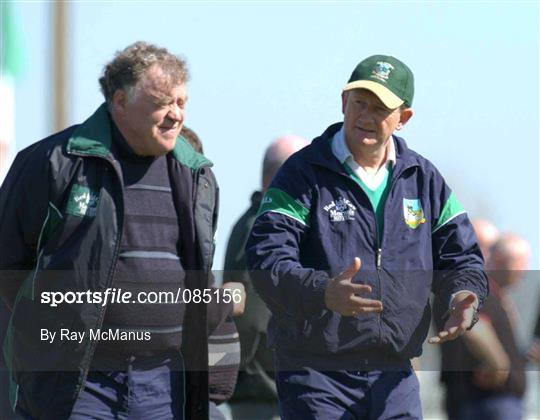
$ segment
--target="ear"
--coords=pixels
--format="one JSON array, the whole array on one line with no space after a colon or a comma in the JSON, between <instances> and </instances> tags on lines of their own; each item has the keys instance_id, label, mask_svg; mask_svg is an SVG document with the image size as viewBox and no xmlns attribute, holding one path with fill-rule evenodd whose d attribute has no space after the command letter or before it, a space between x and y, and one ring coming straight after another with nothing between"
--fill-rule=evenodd
<instances>
[{"instance_id":1,"label":"ear","mask_svg":"<svg viewBox=\"0 0 540 420\"><path fill-rule=\"evenodd\" d=\"M342 101L342 113L345 114L346 105L348 97L349 91L343 91L341 95Z\"/></svg>"},{"instance_id":2,"label":"ear","mask_svg":"<svg viewBox=\"0 0 540 420\"><path fill-rule=\"evenodd\" d=\"M125 115L125 111L127 100L127 95L125 91L121 89L117 89L113 95L111 102L113 112L121 116Z\"/></svg>"},{"instance_id":3,"label":"ear","mask_svg":"<svg viewBox=\"0 0 540 420\"><path fill-rule=\"evenodd\" d=\"M412 108L406 108L400 112L400 119L396 129L399 130L408 122L413 115L413 111Z\"/></svg>"}]
</instances>

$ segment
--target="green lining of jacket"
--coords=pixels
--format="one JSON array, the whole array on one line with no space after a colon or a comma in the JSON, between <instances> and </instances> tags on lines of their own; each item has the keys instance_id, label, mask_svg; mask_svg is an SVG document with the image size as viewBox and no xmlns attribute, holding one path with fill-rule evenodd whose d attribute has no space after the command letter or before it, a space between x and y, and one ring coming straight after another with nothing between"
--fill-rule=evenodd
<instances>
[{"instance_id":1,"label":"green lining of jacket","mask_svg":"<svg viewBox=\"0 0 540 420\"><path fill-rule=\"evenodd\" d=\"M283 214L296 220L306 226L309 226L309 218L310 210L305 207L300 203L285 192L277 188L269 188L266 192L262 200L261 205L257 214L257 217L266 212L274 212Z\"/></svg>"},{"instance_id":2,"label":"green lining of jacket","mask_svg":"<svg viewBox=\"0 0 540 420\"><path fill-rule=\"evenodd\" d=\"M464 209L457 199L454 193L452 192L446 201L443 207L436 225L431 232L434 233L448 222L456 217L461 214L465 213Z\"/></svg>"},{"instance_id":3,"label":"green lining of jacket","mask_svg":"<svg viewBox=\"0 0 540 420\"><path fill-rule=\"evenodd\" d=\"M111 130L107 108L107 106L104 102L86 121L77 128L69 139L67 145L67 149L68 153L97 156L105 158L109 157L112 141L111 134ZM175 146L171 153L175 160L193 170L197 169L204 166L213 166L212 162L205 157L194 150L184 137L179 136Z\"/></svg>"}]
</instances>

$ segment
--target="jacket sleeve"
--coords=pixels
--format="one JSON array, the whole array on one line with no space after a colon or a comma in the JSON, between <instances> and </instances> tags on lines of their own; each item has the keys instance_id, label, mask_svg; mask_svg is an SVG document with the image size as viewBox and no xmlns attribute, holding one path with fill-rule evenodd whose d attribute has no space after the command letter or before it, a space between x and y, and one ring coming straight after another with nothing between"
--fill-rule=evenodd
<instances>
[{"instance_id":1,"label":"jacket sleeve","mask_svg":"<svg viewBox=\"0 0 540 420\"><path fill-rule=\"evenodd\" d=\"M285 163L276 176L263 198L261 206L246 246L247 261L254 287L273 313L277 316L281 313L290 317L303 318L320 315L325 308L324 295L329 277L328 273L303 266L300 261L302 242L310 230L310 212L312 200L312 187L308 181L305 172L301 170L297 154Z\"/></svg>"},{"instance_id":2,"label":"jacket sleeve","mask_svg":"<svg viewBox=\"0 0 540 420\"><path fill-rule=\"evenodd\" d=\"M39 240L49 207L49 166L47 157L41 142L24 150L17 155L0 189L0 295L9 307L13 306L16 296L23 281L36 264L39 245Z\"/></svg>"},{"instance_id":3,"label":"jacket sleeve","mask_svg":"<svg viewBox=\"0 0 540 420\"><path fill-rule=\"evenodd\" d=\"M441 175L436 171L432 184L435 193L432 203L432 249L435 274L434 276L433 291L443 309L449 307L451 296L458 291L467 290L475 293L479 300L479 305L483 305L488 293L488 283L484 268L484 261L471 223L465 211L454 194L447 185Z\"/></svg>"}]
</instances>

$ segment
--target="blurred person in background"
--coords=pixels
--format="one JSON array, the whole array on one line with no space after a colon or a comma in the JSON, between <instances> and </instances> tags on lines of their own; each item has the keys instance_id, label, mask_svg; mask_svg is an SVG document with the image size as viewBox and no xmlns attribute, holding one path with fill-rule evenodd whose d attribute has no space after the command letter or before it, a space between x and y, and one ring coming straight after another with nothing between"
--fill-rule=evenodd
<instances>
[{"instance_id":1,"label":"blurred person in background","mask_svg":"<svg viewBox=\"0 0 540 420\"><path fill-rule=\"evenodd\" d=\"M490 254L490 250L492 246L497 240L499 236L499 231L495 225L486 219L477 218L472 220L472 224L482 253L485 261L489 259Z\"/></svg>"},{"instance_id":2,"label":"blurred person in background","mask_svg":"<svg viewBox=\"0 0 540 420\"><path fill-rule=\"evenodd\" d=\"M486 219L480 218L476 218L471 220L472 225L481 251L485 262L488 259L492 245L496 242L499 236L499 230L493 223ZM448 377L450 377L455 373L447 372L446 368L451 362L453 355L453 349L457 346L461 346L461 344L457 344L459 340L454 341L456 342L442 345L440 348L441 366L441 372L440 379L443 384L447 381ZM433 322L436 328L440 328L442 324L441 318L443 309L435 305ZM446 394L445 406L448 413L451 413L451 407L448 407L449 402Z\"/></svg>"},{"instance_id":3,"label":"blurred person in background","mask_svg":"<svg viewBox=\"0 0 540 420\"><path fill-rule=\"evenodd\" d=\"M527 360L537 367L533 368L536 374L536 389L540 389L540 325L540 295L539 297L537 307L537 317L531 342L527 351ZM536 400L538 404L538 397Z\"/></svg>"},{"instance_id":4,"label":"blurred person in background","mask_svg":"<svg viewBox=\"0 0 540 420\"><path fill-rule=\"evenodd\" d=\"M525 357L519 352L515 337L515 333L519 320L516 308L508 293L514 287L521 281L529 265L532 252L527 241L515 234L506 233L499 236L490 249L486 265L490 286L490 293L480 314L477 326L455 341L443 344L442 379L446 389L446 411L450 419L463 420L476 419L497 420L520 419L523 413L522 400L525 390Z\"/></svg>"},{"instance_id":5,"label":"blurred person in background","mask_svg":"<svg viewBox=\"0 0 540 420\"><path fill-rule=\"evenodd\" d=\"M486 219L476 218L471 221L480 248L485 262L488 259L491 246L495 243L499 236L499 230L493 223ZM444 385L456 373L447 371L448 367L452 362L454 353L454 348L462 345L460 341L456 340L455 342L442 345L440 348L441 364L441 374L440 379ZM440 319L442 309L434 305L434 323L438 329L442 323ZM455 405L450 401L448 392L445 395L445 407L449 416L453 415L452 407Z\"/></svg>"},{"instance_id":6,"label":"blurred person in background","mask_svg":"<svg viewBox=\"0 0 540 420\"><path fill-rule=\"evenodd\" d=\"M498 238L499 234L499 231L495 225L486 219L476 218L471 220L472 225L481 251L485 262L489 256L489 250ZM437 323L438 309L440 308L435 307L434 320L433 318L434 323L437 327L441 327L443 325ZM421 369L421 364L419 359L413 360L413 365L417 371ZM445 358L447 353L445 350L447 346L441 346L441 357Z\"/></svg>"},{"instance_id":7,"label":"blurred person in background","mask_svg":"<svg viewBox=\"0 0 540 420\"><path fill-rule=\"evenodd\" d=\"M280 167L291 155L309 144L307 140L301 137L293 135L286 135L278 138L271 143L266 150L263 161L261 191L255 191L251 197L251 204L247 211L241 216L232 229L227 247L224 268L224 275L225 279L240 281L245 284L247 296L246 308L243 315L235 319L240 334L241 350L241 366L236 388L230 403L233 418L242 419L257 419L262 420L280 417L277 405L277 394L273 374L273 351L267 347L266 338L266 327L271 314L254 289L246 265L245 246L263 195Z\"/></svg>"},{"instance_id":8,"label":"blurred person in background","mask_svg":"<svg viewBox=\"0 0 540 420\"><path fill-rule=\"evenodd\" d=\"M540 363L540 310L539 310L535 325L532 342L528 350L527 356L530 361L534 363ZM539 301L540 303L540 298Z\"/></svg>"}]
</instances>

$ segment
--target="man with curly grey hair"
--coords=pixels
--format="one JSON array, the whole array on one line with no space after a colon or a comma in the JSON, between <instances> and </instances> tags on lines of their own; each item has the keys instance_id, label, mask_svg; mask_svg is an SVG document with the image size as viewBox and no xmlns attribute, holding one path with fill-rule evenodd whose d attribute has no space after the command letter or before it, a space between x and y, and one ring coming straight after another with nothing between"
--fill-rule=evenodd
<instances>
[{"instance_id":1,"label":"man with curly grey hair","mask_svg":"<svg viewBox=\"0 0 540 420\"><path fill-rule=\"evenodd\" d=\"M173 150L183 124L185 104L187 100L185 85L188 78L188 73L185 61L171 54L167 50L142 42L137 42L116 55L115 59L105 66L104 74L99 81L112 118L136 154L144 156L158 156Z\"/></svg>"},{"instance_id":2,"label":"man with curly grey hair","mask_svg":"<svg viewBox=\"0 0 540 420\"><path fill-rule=\"evenodd\" d=\"M106 101L83 123L66 129L32 145L19 153L0 191L0 295L13 311L5 345L6 361L10 371L10 397L13 409L26 418L123 418L207 418L208 414L208 361L206 324L220 323L219 314L229 313L239 303L234 290L212 288L210 282L217 214L218 189L209 160L194 151L179 134L184 122L188 73L185 61L161 47L138 41L118 53L105 67L100 83Z\"/></svg>"}]
</instances>

